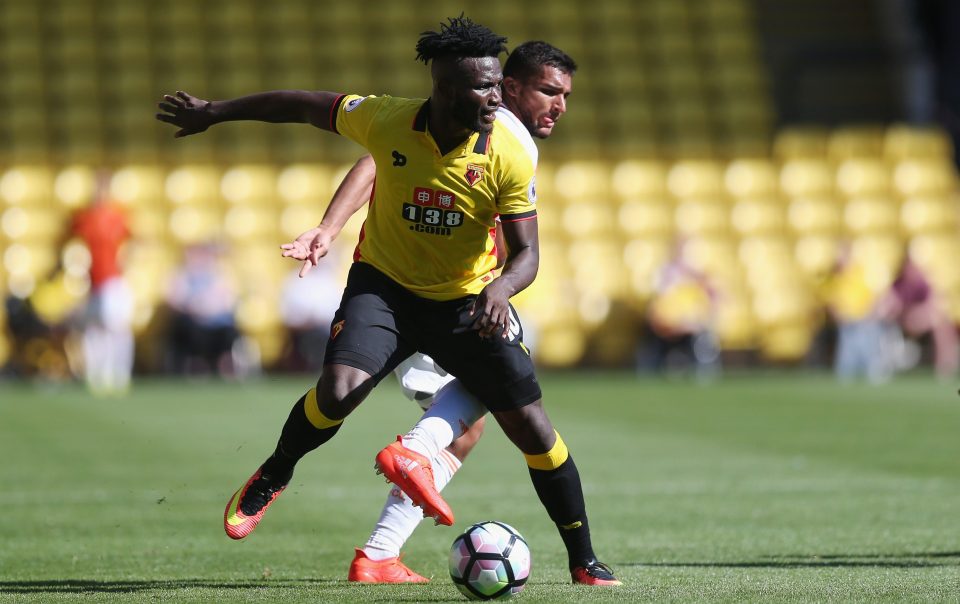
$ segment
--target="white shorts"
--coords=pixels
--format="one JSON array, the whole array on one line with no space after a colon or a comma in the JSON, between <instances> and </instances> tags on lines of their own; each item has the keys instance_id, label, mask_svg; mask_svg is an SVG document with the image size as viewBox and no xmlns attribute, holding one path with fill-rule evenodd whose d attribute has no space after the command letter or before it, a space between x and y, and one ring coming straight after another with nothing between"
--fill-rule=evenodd
<instances>
[{"instance_id":1,"label":"white shorts","mask_svg":"<svg viewBox=\"0 0 960 604\"><path fill-rule=\"evenodd\" d=\"M446 384L456 379L453 375L449 374L436 364L431 357L418 352L412 355L398 365L394 371L400 383L404 395L416 402L425 410L429 408L432 403L434 395Z\"/></svg>"},{"instance_id":2,"label":"white shorts","mask_svg":"<svg viewBox=\"0 0 960 604\"><path fill-rule=\"evenodd\" d=\"M87 325L98 325L113 331L125 331L130 329L133 323L134 299L131 291L121 277L114 277L103 283L90 293L84 318Z\"/></svg>"}]
</instances>

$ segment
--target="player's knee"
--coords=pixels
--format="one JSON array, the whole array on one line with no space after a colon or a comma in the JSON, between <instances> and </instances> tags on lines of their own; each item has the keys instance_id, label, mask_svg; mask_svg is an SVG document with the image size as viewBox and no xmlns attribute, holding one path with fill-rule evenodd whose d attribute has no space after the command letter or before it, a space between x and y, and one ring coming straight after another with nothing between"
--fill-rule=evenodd
<instances>
[{"instance_id":1,"label":"player's knee","mask_svg":"<svg viewBox=\"0 0 960 604\"><path fill-rule=\"evenodd\" d=\"M331 418L340 419L345 417L364 400L374 386L372 377L367 373L359 369L343 365L326 365L317 386L319 409L327 416Z\"/></svg>"},{"instance_id":2,"label":"player's knee","mask_svg":"<svg viewBox=\"0 0 960 604\"><path fill-rule=\"evenodd\" d=\"M556 434L552 424L542 406L541 401L514 410L502 411L493 414L509 439L525 454L537 454L549 451L555 443Z\"/></svg>"}]
</instances>

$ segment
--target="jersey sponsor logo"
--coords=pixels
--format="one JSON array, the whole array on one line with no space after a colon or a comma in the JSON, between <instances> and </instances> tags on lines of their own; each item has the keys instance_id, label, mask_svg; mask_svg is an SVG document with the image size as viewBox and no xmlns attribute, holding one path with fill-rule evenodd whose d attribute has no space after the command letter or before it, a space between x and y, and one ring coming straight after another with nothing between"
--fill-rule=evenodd
<instances>
[{"instance_id":1,"label":"jersey sponsor logo","mask_svg":"<svg viewBox=\"0 0 960 604\"><path fill-rule=\"evenodd\" d=\"M396 150L392 150L392 156L394 160L392 165L395 167L402 167L406 165L407 161L406 156L400 153Z\"/></svg>"},{"instance_id":2,"label":"jersey sponsor logo","mask_svg":"<svg viewBox=\"0 0 960 604\"><path fill-rule=\"evenodd\" d=\"M345 112L350 112L357 108L366 98L365 96L360 98L352 99L347 104L345 108Z\"/></svg>"},{"instance_id":3,"label":"jersey sponsor logo","mask_svg":"<svg viewBox=\"0 0 960 604\"><path fill-rule=\"evenodd\" d=\"M405 220L415 223L408 228L416 232L448 236L452 233L452 229L461 226L464 221L464 215L462 211L456 210L456 197L453 193L442 190L435 190L428 187L414 187L412 203L404 203L402 207L402 215Z\"/></svg>"},{"instance_id":4,"label":"jersey sponsor logo","mask_svg":"<svg viewBox=\"0 0 960 604\"><path fill-rule=\"evenodd\" d=\"M333 340L337 337L342 330L344 326L345 320L340 320L331 327L331 332L330 339Z\"/></svg>"},{"instance_id":5,"label":"jersey sponsor logo","mask_svg":"<svg viewBox=\"0 0 960 604\"><path fill-rule=\"evenodd\" d=\"M482 178L484 174L484 167L477 164L467 164L467 169L465 175L466 180L471 187L475 186Z\"/></svg>"}]
</instances>

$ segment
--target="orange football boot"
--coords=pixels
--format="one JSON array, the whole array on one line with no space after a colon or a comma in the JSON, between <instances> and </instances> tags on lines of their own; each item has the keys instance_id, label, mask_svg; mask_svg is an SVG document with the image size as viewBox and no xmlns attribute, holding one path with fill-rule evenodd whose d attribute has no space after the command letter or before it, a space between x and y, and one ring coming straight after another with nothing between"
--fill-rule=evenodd
<instances>
[{"instance_id":1,"label":"orange football boot","mask_svg":"<svg viewBox=\"0 0 960 604\"><path fill-rule=\"evenodd\" d=\"M262 476L262 466L249 479L244 486L235 493L226 506L224 513L224 529L229 537L237 540L242 539L251 533L259 523L267 509L286 487L288 482L280 482L272 480L269 476Z\"/></svg>"},{"instance_id":2,"label":"orange football boot","mask_svg":"<svg viewBox=\"0 0 960 604\"><path fill-rule=\"evenodd\" d=\"M408 583L428 583L429 579L415 572L401 562L400 557L393 557L377 561L369 559L361 548L355 548L356 553L348 571L348 580L352 582L385 584Z\"/></svg>"},{"instance_id":3,"label":"orange football boot","mask_svg":"<svg viewBox=\"0 0 960 604\"><path fill-rule=\"evenodd\" d=\"M622 584L614 575L611 569L606 565L596 560L591 560L586 562L583 566L574 567L571 571L572 579L574 584L581 584L595 586L616 586Z\"/></svg>"},{"instance_id":4,"label":"orange football boot","mask_svg":"<svg viewBox=\"0 0 960 604\"><path fill-rule=\"evenodd\" d=\"M427 458L403 446L402 437L398 435L397 442L392 443L379 452L375 460L376 473L385 475L388 481L392 482L411 498L414 505L422 508L424 517L432 517L437 524L454 525L454 513L436 489L431 464Z\"/></svg>"}]
</instances>

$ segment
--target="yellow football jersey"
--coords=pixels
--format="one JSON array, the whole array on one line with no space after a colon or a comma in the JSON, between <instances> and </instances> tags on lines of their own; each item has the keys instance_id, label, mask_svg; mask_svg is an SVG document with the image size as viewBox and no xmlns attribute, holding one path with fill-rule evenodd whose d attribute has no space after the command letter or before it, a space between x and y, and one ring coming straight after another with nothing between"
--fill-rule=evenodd
<instances>
[{"instance_id":1,"label":"yellow football jersey","mask_svg":"<svg viewBox=\"0 0 960 604\"><path fill-rule=\"evenodd\" d=\"M493 232L497 215L505 222L536 218L535 170L537 158L536 147L526 129L517 121L498 117L490 133L474 133L462 144L442 157L427 125L429 100L390 97L346 95L337 100L330 120L336 131L367 148L377 164L374 192L354 258L370 264L415 294L433 300L449 300L480 292L492 278L496 262Z\"/></svg>"}]
</instances>

